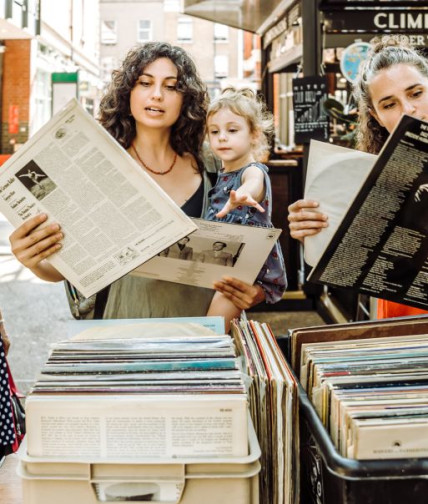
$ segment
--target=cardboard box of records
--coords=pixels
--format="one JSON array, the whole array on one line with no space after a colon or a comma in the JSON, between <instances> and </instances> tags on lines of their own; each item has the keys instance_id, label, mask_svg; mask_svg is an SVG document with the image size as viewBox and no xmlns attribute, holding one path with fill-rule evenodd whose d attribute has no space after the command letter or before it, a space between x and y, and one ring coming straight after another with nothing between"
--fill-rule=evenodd
<instances>
[{"instance_id":1,"label":"cardboard box of records","mask_svg":"<svg viewBox=\"0 0 428 504\"><path fill-rule=\"evenodd\" d=\"M390 504L400 504L404 502L425 503L428 489L428 316L420 316L290 330L290 359L299 382L301 502L348 504L358 502L384 502Z\"/></svg>"}]
</instances>

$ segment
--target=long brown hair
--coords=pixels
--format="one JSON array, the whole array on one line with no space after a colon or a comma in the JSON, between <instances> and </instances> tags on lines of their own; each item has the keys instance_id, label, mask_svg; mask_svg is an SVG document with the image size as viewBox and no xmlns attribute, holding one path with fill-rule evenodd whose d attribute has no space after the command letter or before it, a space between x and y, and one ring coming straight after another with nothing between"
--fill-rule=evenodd
<instances>
[{"instance_id":1,"label":"long brown hair","mask_svg":"<svg viewBox=\"0 0 428 504\"><path fill-rule=\"evenodd\" d=\"M385 38L373 40L371 49L366 60L361 64L357 79L354 84L353 92L358 104L359 112L359 116L357 134L357 148L370 153L377 154L381 149L389 135L388 131L377 122L370 112L373 108L371 97L369 91L369 85L378 72L397 64L405 64L414 66L423 76L428 77L428 62L426 58L415 49L391 37L385 37Z\"/></svg>"},{"instance_id":2,"label":"long brown hair","mask_svg":"<svg viewBox=\"0 0 428 504\"><path fill-rule=\"evenodd\" d=\"M113 72L111 82L100 103L98 119L104 127L125 149L129 147L136 134L135 121L130 112L130 94L145 67L159 58L169 58L177 68L177 91L183 94L183 102L179 118L172 127L170 141L171 147L180 155L189 152L196 159L199 171L203 171L203 164L201 156L201 150L204 137L204 130L208 100L208 96L205 85L199 76L194 63L190 56L182 48L162 42L150 42L131 49L123 61L121 67Z\"/></svg>"}]
</instances>

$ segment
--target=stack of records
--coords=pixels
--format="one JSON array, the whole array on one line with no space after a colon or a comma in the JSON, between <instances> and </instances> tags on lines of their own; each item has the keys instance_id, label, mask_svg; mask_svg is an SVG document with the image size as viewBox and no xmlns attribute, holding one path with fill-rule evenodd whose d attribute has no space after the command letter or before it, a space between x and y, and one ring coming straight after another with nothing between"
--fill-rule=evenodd
<instances>
[{"instance_id":1,"label":"stack of records","mask_svg":"<svg viewBox=\"0 0 428 504\"><path fill-rule=\"evenodd\" d=\"M248 455L248 434L247 397L231 337L222 335L184 336L151 336L142 337L65 341L55 344L48 359L26 401L27 421L27 448L29 456L92 460L119 459L205 457L242 457Z\"/></svg>"},{"instance_id":2,"label":"stack of records","mask_svg":"<svg viewBox=\"0 0 428 504\"><path fill-rule=\"evenodd\" d=\"M340 454L345 457L359 459L383 459L428 457L428 353L428 340L425 334L368 339L302 344L300 379Z\"/></svg>"},{"instance_id":3,"label":"stack of records","mask_svg":"<svg viewBox=\"0 0 428 504\"><path fill-rule=\"evenodd\" d=\"M260 480L260 504L270 504L297 503L299 499L298 438L298 412L297 385L293 373L284 358L269 325L251 321L235 321L232 325L232 332L239 352L243 358L246 373L252 378L249 390L250 411L262 451L262 468Z\"/></svg>"}]
</instances>

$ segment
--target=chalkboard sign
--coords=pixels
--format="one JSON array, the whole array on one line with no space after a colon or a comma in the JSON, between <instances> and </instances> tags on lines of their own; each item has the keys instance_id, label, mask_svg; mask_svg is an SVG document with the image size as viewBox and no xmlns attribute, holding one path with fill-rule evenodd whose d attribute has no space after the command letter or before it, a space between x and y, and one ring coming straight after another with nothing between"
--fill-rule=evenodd
<instances>
[{"instance_id":1,"label":"chalkboard sign","mask_svg":"<svg viewBox=\"0 0 428 504\"><path fill-rule=\"evenodd\" d=\"M327 77L312 76L314 77L308 77L293 79L293 97L294 115L295 143L307 143L312 139L323 141L329 140L329 119L324 110L323 105L328 96Z\"/></svg>"},{"instance_id":2,"label":"chalkboard sign","mask_svg":"<svg viewBox=\"0 0 428 504\"><path fill-rule=\"evenodd\" d=\"M385 7L385 0L322 0L321 8L326 7L330 5L337 6L338 4L345 5L345 6L351 4L351 6L362 7L372 4L375 4L376 6ZM427 2L423 0L388 0L388 3L399 3L405 5L409 4L413 4L417 3L422 5Z\"/></svg>"}]
</instances>

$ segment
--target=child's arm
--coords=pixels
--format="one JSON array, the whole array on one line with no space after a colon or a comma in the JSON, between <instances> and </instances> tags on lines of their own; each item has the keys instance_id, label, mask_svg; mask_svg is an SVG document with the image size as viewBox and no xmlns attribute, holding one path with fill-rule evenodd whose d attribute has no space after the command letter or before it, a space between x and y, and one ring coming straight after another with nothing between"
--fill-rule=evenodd
<instances>
[{"instance_id":1,"label":"child's arm","mask_svg":"<svg viewBox=\"0 0 428 504\"><path fill-rule=\"evenodd\" d=\"M264 182L264 174L262 170L255 166L251 166L246 169L242 177L242 185L235 191L231 190L229 199L223 208L216 215L217 218L221 218L228 214L231 211L241 205L254 207L261 212L266 211L258 203L263 199L265 191Z\"/></svg>"},{"instance_id":2,"label":"child's arm","mask_svg":"<svg viewBox=\"0 0 428 504\"><path fill-rule=\"evenodd\" d=\"M230 329L230 324L231 320L240 316L241 310L235 306L232 302L219 292L216 292L214 295L207 313L207 316L220 316L224 317L225 321L225 332L228 333Z\"/></svg>"}]
</instances>

